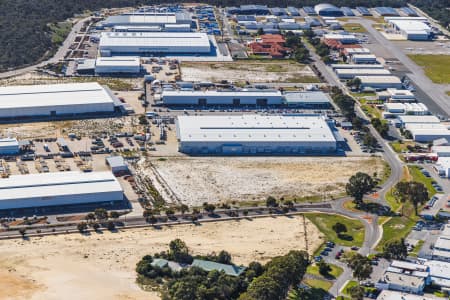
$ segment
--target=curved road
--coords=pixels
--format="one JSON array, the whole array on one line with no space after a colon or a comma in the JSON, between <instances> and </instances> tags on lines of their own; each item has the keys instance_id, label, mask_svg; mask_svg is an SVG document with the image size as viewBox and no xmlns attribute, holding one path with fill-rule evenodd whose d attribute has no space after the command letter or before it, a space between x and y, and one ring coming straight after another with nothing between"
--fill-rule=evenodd
<instances>
[{"instance_id":1,"label":"curved road","mask_svg":"<svg viewBox=\"0 0 450 300\"><path fill-rule=\"evenodd\" d=\"M75 40L75 38L82 27L84 22L90 20L91 16L82 19L77 21L73 26L70 32L63 43L53 57L50 58L44 61L34 65L6 72L0 73L0 79L12 77L26 73L34 71L38 68L46 65L50 63L56 63L63 60L69 48Z\"/></svg>"}]
</instances>

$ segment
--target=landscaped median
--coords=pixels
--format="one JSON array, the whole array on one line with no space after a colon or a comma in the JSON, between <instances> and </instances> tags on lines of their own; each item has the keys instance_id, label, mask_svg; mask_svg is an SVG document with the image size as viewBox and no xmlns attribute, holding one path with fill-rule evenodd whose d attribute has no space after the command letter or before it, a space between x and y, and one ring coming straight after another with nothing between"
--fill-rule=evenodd
<instances>
[{"instance_id":1,"label":"landscaped median","mask_svg":"<svg viewBox=\"0 0 450 300\"><path fill-rule=\"evenodd\" d=\"M409 202L401 203L395 198L393 191L394 191L394 186L386 195L386 200L394 212L401 212L402 216L395 216L387 220L383 220L382 226L383 230L383 235L376 248L377 251L382 251L384 246L388 243L405 237L409 234L420 217L415 214L413 205ZM424 184L428 191L430 197L434 195L436 191L432 184L433 180L431 177L426 177L420 170L419 166L408 166L404 171L403 180L414 181ZM422 207L418 207L419 211Z\"/></svg>"},{"instance_id":2,"label":"landscaped median","mask_svg":"<svg viewBox=\"0 0 450 300\"><path fill-rule=\"evenodd\" d=\"M324 234L326 241L331 241L337 244L350 247L355 246L361 247L364 241L365 228L363 224L360 220L348 218L344 216L334 214L318 213L306 213L305 216ZM339 235L331 228L337 223L340 223L346 226L348 232L344 232Z\"/></svg>"}]
</instances>

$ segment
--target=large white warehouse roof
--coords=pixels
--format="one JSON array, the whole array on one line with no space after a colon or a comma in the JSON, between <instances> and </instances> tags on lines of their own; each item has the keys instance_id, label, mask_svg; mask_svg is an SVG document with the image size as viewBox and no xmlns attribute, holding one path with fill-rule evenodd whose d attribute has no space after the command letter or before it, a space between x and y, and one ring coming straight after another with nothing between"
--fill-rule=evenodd
<instances>
[{"instance_id":1,"label":"large white warehouse roof","mask_svg":"<svg viewBox=\"0 0 450 300\"><path fill-rule=\"evenodd\" d=\"M76 83L72 84L33 85L0 87L0 111L4 109L12 109L40 107L52 107L68 105L101 104L110 104L113 109L114 102L110 93L103 87L97 83Z\"/></svg>"},{"instance_id":2,"label":"large white warehouse roof","mask_svg":"<svg viewBox=\"0 0 450 300\"><path fill-rule=\"evenodd\" d=\"M421 21L413 20L390 20L392 21L388 21L393 24L399 29L407 33L430 33L431 31L430 27L428 25Z\"/></svg>"},{"instance_id":3,"label":"large white warehouse roof","mask_svg":"<svg viewBox=\"0 0 450 300\"><path fill-rule=\"evenodd\" d=\"M336 140L324 116L270 116L248 115L240 116L179 116L177 120L178 124L178 137L182 142L205 141L225 142L229 141L242 142L250 141L255 142L270 142L274 141L279 142L283 141L288 142L305 142L322 141L335 142Z\"/></svg>"},{"instance_id":4,"label":"large white warehouse roof","mask_svg":"<svg viewBox=\"0 0 450 300\"><path fill-rule=\"evenodd\" d=\"M116 32L102 32L99 45L100 50L109 50L112 52L191 52L210 52L210 44L209 39L206 33L198 32Z\"/></svg>"},{"instance_id":5,"label":"large white warehouse roof","mask_svg":"<svg viewBox=\"0 0 450 300\"><path fill-rule=\"evenodd\" d=\"M373 83L394 83L401 84L401 80L398 77L394 76L357 76L361 81L362 84L368 83L366 84Z\"/></svg>"},{"instance_id":6,"label":"large white warehouse roof","mask_svg":"<svg viewBox=\"0 0 450 300\"><path fill-rule=\"evenodd\" d=\"M96 66L101 67L139 67L140 65L140 58L138 57L126 57L121 56L117 57L98 57L96 60Z\"/></svg>"},{"instance_id":7,"label":"large white warehouse roof","mask_svg":"<svg viewBox=\"0 0 450 300\"><path fill-rule=\"evenodd\" d=\"M116 178L109 172L98 172L86 173L73 171L75 172L51 173L46 173L22 175L13 175L8 178L0 180L0 209L11 208L41 206L64 204L73 204L87 202L95 202L121 200L120 195L124 192ZM112 199L102 199L101 194L106 194L115 197ZM92 201L88 200L92 195L96 195Z\"/></svg>"}]
</instances>

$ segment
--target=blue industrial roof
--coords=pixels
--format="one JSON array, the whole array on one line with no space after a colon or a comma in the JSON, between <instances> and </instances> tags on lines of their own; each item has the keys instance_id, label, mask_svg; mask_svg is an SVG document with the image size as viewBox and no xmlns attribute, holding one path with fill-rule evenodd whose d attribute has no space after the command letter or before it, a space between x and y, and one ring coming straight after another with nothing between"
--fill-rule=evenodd
<instances>
[{"instance_id":1,"label":"blue industrial roof","mask_svg":"<svg viewBox=\"0 0 450 300\"><path fill-rule=\"evenodd\" d=\"M293 7L288 7L287 9L291 16L299 16L300 14L297 8Z\"/></svg>"},{"instance_id":2,"label":"blue industrial roof","mask_svg":"<svg viewBox=\"0 0 450 300\"><path fill-rule=\"evenodd\" d=\"M376 12L382 16L396 16L400 15L398 13L394 8L390 7L375 7Z\"/></svg>"},{"instance_id":3,"label":"blue industrial roof","mask_svg":"<svg viewBox=\"0 0 450 300\"><path fill-rule=\"evenodd\" d=\"M347 7L341 7L341 11L343 12L345 16L354 16L354 14L351 8Z\"/></svg>"},{"instance_id":4,"label":"blue industrial roof","mask_svg":"<svg viewBox=\"0 0 450 300\"><path fill-rule=\"evenodd\" d=\"M418 16L418 15L414 10L409 7L402 7L401 10L406 14L409 16Z\"/></svg>"},{"instance_id":5,"label":"blue industrial roof","mask_svg":"<svg viewBox=\"0 0 450 300\"><path fill-rule=\"evenodd\" d=\"M308 6L304 6L306 7L303 7L303 11L304 10L306 14L311 15L317 15L317 14L313 7Z\"/></svg>"},{"instance_id":6,"label":"blue industrial roof","mask_svg":"<svg viewBox=\"0 0 450 300\"><path fill-rule=\"evenodd\" d=\"M371 14L368 9L368 8L362 6L358 6L357 8L356 6L357 11L361 14L366 16L370 16Z\"/></svg>"},{"instance_id":7,"label":"blue industrial roof","mask_svg":"<svg viewBox=\"0 0 450 300\"><path fill-rule=\"evenodd\" d=\"M253 15L238 15L237 14L236 19L238 22L241 21L256 21L256 17Z\"/></svg>"},{"instance_id":8,"label":"blue industrial roof","mask_svg":"<svg viewBox=\"0 0 450 300\"><path fill-rule=\"evenodd\" d=\"M272 14L277 16L281 15L285 15L286 14L286 10L284 8L274 7L270 9L270 10Z\"/></svg>"}]
</instances>

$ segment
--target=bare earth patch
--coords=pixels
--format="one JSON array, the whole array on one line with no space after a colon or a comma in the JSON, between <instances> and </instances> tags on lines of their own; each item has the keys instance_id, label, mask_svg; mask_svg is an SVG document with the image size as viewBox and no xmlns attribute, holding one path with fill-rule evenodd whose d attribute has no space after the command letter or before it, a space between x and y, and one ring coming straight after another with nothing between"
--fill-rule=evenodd
<instances>
[{"instance_id":1,"label":"bare earth patch","mask_svg":"<svg viewBox=\"0 0 450 300\"><path fill-rule=\"evenodd\" d=\"M135 265L144 255L166 250L170 241L181 237L195 254L204 254L225 249L232 254L234 262L238 264L246 264L255 260L263 262L274 256L284 254L292 249L305 250L305 244L303 223L300 216L289 217L263 218L228 222L206 223L199 226L191 225L176 226L159 230L150 228L125 230L118 233L105 232L101 234L94 233L85 237L77 234L32 238L28 241L18 240L0 241L0 287L2 291L0 299L43 299L48 300L109 299L159 299L156 294L142 291L135 283ZM322 241L321 235L315 226L308 221L307 226L309 248L312 252Z\"/></svg>"},{"instance_id":2,"label":"bare earth patch","mask_svg":"<svg viewBox=\"0 0 450 300\"><path fill-rule=\"evenodd\" d=\"M295 82L301 82L302 76L307 78L316 77L314 73L309 66L304 65L289 61L283 62L261 62L257 61L253 62L240 61L231 63L182 63L181 68L181 72L183 80L188 81L209 81L216 82L225 79L235 82L251 80L253 82L278 82L293 81L298 78Z\"/></svg>"},{"instance_id":3,"label":"bare earth patch","mask_svg":"<svg viewBox=\"0 0 450 300\"><path fill-rule=\"evenodd\" d=\"M203 202L242 201L263 200L269 195L288 198L302 198L307 196L334 195L344 192L344 187L349 177L360 171L372 175L374 171L381 175L383 171L383 164L381 158L369 157L313 157L209 157L197 158L181 157L177 158L173 157L166 160L151 159L151 163L155 166L159 176L163 178L163 184L176 194L179 200L191 206L201 206ZM153 171L144 164L140 166L151 178L155 177ZM165 189L158 188L164 197Z\"/></svg>"}]
</instances>

